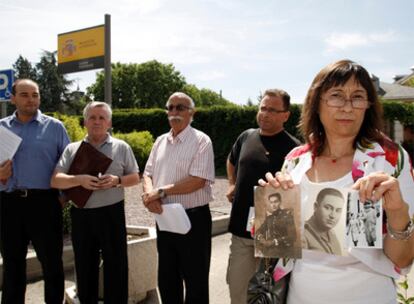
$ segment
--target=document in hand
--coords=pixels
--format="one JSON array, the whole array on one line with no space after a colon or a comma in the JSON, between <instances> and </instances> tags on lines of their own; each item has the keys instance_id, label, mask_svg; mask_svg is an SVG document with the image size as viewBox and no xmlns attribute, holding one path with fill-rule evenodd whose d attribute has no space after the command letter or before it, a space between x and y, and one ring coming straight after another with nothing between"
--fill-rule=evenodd
<instances>
[{"instance_id":1,"label":"document in hand","mask_svg":"<svg viewBox=\"0 0 414 304\"><path fill-rule=\"evenodd\" d=\"M8 129L3 126L0 126L0 142L2 143L0 146L0 164L7 160L11 160L14 156L22 140L20 137Z\"/></svg>"},{"instance_id":2,"label":"document in hand","mask_svg":"<svg viewBox=\"0 0 414 304\"><path fill-rule=\"evenodd\" d=\"M96 176L100 173L104 173L108 168L112 162L112 159L111 159L96 149L90 144L84 141L83 141L78 149L69 169L68 174L72 175L85 174ZM73 201L79 208L83 208L93 191L79 186L76 187L70 188L63 191L67 198Z\"/></svg>"},{"instance_id":3,"label":"document in hand","mask_svg":"<svg viewBox=\"0 0 414 304\"><path fill-rule=\"evenodd\" d=\"M191 228L191 223L186 212L181 204L177 203L173 203L169 204L162 204L163 212L160 214L155 214L155 218L159 229L163 231L167 231L182 234L186 234Z\"/></svg>"}]
</instances>

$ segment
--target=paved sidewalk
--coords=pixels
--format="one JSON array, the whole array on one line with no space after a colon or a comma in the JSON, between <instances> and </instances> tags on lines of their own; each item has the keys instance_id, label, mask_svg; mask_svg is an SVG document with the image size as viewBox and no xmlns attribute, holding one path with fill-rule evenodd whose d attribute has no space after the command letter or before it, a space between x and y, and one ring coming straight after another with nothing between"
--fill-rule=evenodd
<instances>
[{"instance_id":1,"label":"paved sidewalk","mask_svg":"<svg viewBox=\"0 0 414 304\"><path fill-rule=\"evenodd\" d=\"M229 304L230 302L228 288L225 277L226 275L227 262L229 250L230 233L223 234L213 237L211 266L210 277L210 304ZM36 304L43 303L43 281L39 281L28 284L26 295L26 304ZM149 297L144 301L139 304L160 304L155 293L151 293ZM410 286L409 291L409 295L414 295L414 268L409 275L409 282ZM69 287L74 285L73 273L66 273L65 287Z\"/></svg>"},{"instance_id":2,"label":"paved sidewalk","mask_svg":"<svg viewBox=\"0 0 414 304\"><path fill-rule=\"evenodd\" d=\"M228 233L213 237L212 252L210 279L210 303L215 304L229 304L230 302L228 288L225 277L226 276L227 260L229 252L229 246L230 234ZM26 304L36 304L43 303L43 289L44 285L42 280L28 284L26 295ZM74 285L74 276L73 272L64 274L66 274L65 289ZM150 296L147 300L142 301L140 304L158 304L159 302L154 292Z\"/></svg>"},{"instance_id":3,"label":"paved sidewalk","mask_svg":"<svg viewBox=\"0 0 414 304\"><path fill-rule=\"evenodd\" d=\"M215 304L225 304L230 303L227 286L225 278L229 248L228 249L230 237L229 234L224 234L213 237L212 256L210 279L210 303ZM142 185L126 188L126 219L128 225L151 226L155 226L153 215L146 210L140 200L142 189ZM227 201L225 195L227 188L227 180L222 177L217 177L214 186L213 184L214 201L210 203L211 212L213 218L224 218L229 216L231 205ZM28 284L26 295L26 304L36 304L43 303L43 291L44 285L42 280L38 280ZM73 271L65 273L65 289L75 285L74 275ZM224 219L214 225L221 234L227 232L227 224ZM148 299L140 304L159 304L155 293L151 293ZM1 255L0 257L0 265L1 263Z\"/></svg>"}]
</instances>

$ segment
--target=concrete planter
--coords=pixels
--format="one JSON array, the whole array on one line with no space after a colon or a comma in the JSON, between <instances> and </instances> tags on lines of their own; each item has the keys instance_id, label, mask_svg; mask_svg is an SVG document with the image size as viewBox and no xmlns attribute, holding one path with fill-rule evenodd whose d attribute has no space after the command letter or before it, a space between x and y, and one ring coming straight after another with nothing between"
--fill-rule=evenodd
<instances>
[{"instance_id":1,"label":"concrete planter","mask_svg":"<svg viewBox=\"0 0 414 304\"><path fill-rule=\"evenodd\" d=\"M127 226L128 242L127 251L128 249L129 285L129 303L136 303L145 299L149 291L156 289L157 285L157 272L158 262L156 244L156 233L155 228L138 226ZM76 286L71 287L66 289L65 294L67 303L76 304L80 303L76 295ZM103 297L103 276L101 270L100 281L100 297Z\"/></svg>"},{"instance_id":2,"label":"concrete planter","mask_svg":"<svg viewBox=\"0 0 414 304\"><path fill-rule=\"evenodd\" d=\"M27 253L26 262L26 274L27 282L30 282L42 279L43 275L40 262L37 258L36 254L32 249ZM74 259L73 250L72 246L64 246L63 251L62 257L64 269L65 272L74 268ZM0 274L3 272L3 261L0 255ZM3 278L1 274L0 277L0 290L2 287L2 282Z\"/></svg>"},{"instance_id":3,"label":"concrete planter","mask_svg":"<svg viewBox=\"0 0 414 304\"><path fill-rule=\"evenodd\" d=\"M146 235L141 238L128 241L128 255L129 277L129 299L133 301L130 303L135 303L145 298L148 291L156 289L157 285L157 280L158 260L156 244L156 232L155 228L135 226L128 226L127 231L128 235L139 235L144 233Z\"/></svg>"}]
</instances>

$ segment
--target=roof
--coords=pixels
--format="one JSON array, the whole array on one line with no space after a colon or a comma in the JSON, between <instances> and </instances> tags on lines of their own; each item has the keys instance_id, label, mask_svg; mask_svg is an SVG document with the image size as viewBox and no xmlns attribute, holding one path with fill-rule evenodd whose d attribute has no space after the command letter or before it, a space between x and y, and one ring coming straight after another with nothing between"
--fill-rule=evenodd
<instances>
[{"instance_id":1,"label":"roof","mask_svg":"<svg viewBox=\"0 0 414 304\"><path fill-rule=\"evenodd\" d=\"M414 66L413 66L409 69L411 69L412 73L404 75L398 75L394 76L394 82L395 84L399 84L404 85L409 79L414 77Z\"/></svg>"},{"instance_id":2,"label":"roof","mask_svg":"<svg viewBox=\"0 0 414 304\"><path fill-rule=\"evenodd\" d=\"M383 98L381 99L390 100L408 100L406 99L414 100L414 89L413 87L405 86L398 84L393 83L393 84L382 82L380 82L380 88L379 95Z\"/></svg>"}]
</instances>

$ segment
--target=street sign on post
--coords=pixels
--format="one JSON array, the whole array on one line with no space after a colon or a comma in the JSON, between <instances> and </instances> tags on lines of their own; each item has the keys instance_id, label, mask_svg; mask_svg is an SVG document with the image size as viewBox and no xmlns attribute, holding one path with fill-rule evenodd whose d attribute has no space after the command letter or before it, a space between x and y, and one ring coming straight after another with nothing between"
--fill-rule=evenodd
<instances>
[{"instance_id":1,"label":"street sign on post","mask_svg":"<svg viewBox=\"0 0 414 304\"><path fill-rule=\"evenodd\" d=\"M104 67L105 53L105 24L83 29L61 34L58 35L58 71L63 74L90 70Z\"/></svg>"},{"instance_id":2,"label":"street sign on post","mask_svg":"<svg viewBox=\"0 0 414 304\"><path fill-rule=\"evenodd\" d=\"M12 89L12 85L14 81L14 71L11 69L7 70L0 70L0 102L3 102L10 101Z\"/></svg>"}]
</instances>

